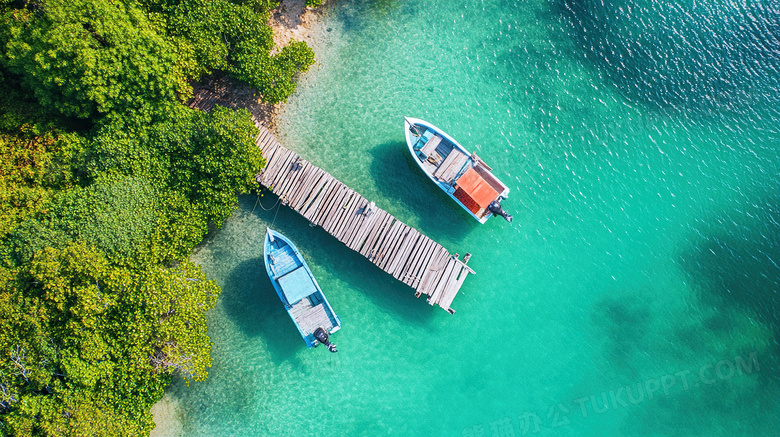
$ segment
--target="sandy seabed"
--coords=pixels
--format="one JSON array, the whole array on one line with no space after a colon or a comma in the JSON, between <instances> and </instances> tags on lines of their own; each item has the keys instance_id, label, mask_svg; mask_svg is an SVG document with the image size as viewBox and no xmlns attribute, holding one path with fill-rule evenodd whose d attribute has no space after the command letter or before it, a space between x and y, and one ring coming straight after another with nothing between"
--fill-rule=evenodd
<instances>
[{"instance_id":1,"label":"sandy seabed","mask_svg":"<svg viewBox=\"0 0 780 437\"><path fill-rule=\"evenodd\" d=\"M161 400L152 407L151 411L154 417L156 426L151 432L150 437L177 436L183 436L184 432L182 422L182 413L178 401L169 394L167 392Z\"/></svg>"}]
</instances>

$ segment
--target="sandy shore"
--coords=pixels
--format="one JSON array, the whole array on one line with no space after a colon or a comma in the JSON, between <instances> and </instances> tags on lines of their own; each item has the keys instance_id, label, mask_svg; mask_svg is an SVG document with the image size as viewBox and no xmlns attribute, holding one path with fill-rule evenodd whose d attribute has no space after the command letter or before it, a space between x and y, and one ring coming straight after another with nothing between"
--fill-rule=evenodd
<instances>
[{"instance_id":1,"label":"sandy shore","mask_svg":"<svg viewBox=\"0 0 780 437\"><path fill-rule=\"evenodd\" d=\"M154 419L156 427L150 432L150 437L174 437L185 436L182 423L182 412L176 399L166 392L161 400L156 403L151 409Z\"/></svg>"},{"instance_id":2,"label":"sandy shore","mask_svg":"<svg viewBox=\"0 0 780 437\"><path fill-rule=\"evenodd\" d=\"M281 104L273 105L260 102L252 88L226 77L220 78L209 78L194 86L194 97L190 102L190 106L208 110L216 104L227 107L248 109L257 120L274 132ZM312 47L311 31L318 22L322 9L309 9L305 7L305 0L280 0L280 6L274 10L269 23L274 30L274 40L277 50L293 40L305 41ZM154 417L156 428L150 433L151 437L175 437L184 436L182 421L182 412L176 399L166 392L162 399L152 407L151 411Z\"/></svg>"},{"instance_id":3,"label":"sandy shore","mask_svg":"<svg viewBox=\"0 0 780 437\"><path fill-rule=\"evenodd\" d=\"M226 77L209 77L195 85L193 90L194 96L188 104L192 107L208 110L216 104L227 107L236 108L246 108L265 126L275 132L276 122L280 107L283 103L272 105L259 101L251 87ZM293 40L304 41L312 47L312 30L319 21L322 8L311 9L305 7L305 0L280 0L280 6L272 11L272 16L269 22L274 31L275 48L271 51L272 55Z\"/></svg>"},{"instance_id":4,"label":"sandy shore","mask_svg":"<svg viewBox=\"0 0 780 437\"><path fill-rule=\"evenodd\" d=\"M300 41L305 41L311 45L311 36L310 32L318 20L322 9L321 8L311 9L305 7L305 0L281 0L278 8L273 11L272 17L269 23L274 30L274 40L277 49L285 46L293 39ZM276 52L272 50L272 55Z\"/></svg>"}]
</instances>

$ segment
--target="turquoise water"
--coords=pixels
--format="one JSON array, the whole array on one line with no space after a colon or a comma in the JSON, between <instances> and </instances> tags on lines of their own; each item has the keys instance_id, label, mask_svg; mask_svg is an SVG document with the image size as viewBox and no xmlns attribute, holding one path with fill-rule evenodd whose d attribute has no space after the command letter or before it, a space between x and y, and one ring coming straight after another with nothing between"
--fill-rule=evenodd
<instances>
[{"instance_id":1,"label":"turquoise water","mask_svg":"<svg viewBox=\"0 0 780 437\"><path fill-rule=\"evenodd\" d=\"M314 35L318 61L284 109L279 125L281 142L454 252L474 254L469 264L475 269L454 301L455 316L415 299L412 291L287 208L273 209L274 195L242 197L238 212L203 244L193 257L224 289L209 321L214 361L207 382L171 385L167 398L176 402L180 424L162 430L171 435L363 436L678 435L776 435L780 425L779 311L780 301L780 91L780 9L771 2L668 2L633 0L617 3L590 1L343 0L328 9ZM480 226L435 188L407 157L401 125L405 114L433 122L485 159L512 191L503 207L516 218L512 224L497 219ZM265 227L271 225L297 243L344 326L333 338L340 353L306 349L265 275L261 255Z\"/></svg>"}]
</instances>

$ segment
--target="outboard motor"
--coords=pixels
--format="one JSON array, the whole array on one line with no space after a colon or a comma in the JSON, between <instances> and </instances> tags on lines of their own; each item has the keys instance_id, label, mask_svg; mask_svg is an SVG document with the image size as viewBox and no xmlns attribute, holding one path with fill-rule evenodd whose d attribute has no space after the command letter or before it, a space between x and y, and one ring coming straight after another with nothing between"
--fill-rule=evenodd
<instances>
[{"instance_id":1,"label":"outboard motor","mask_svg":"<svg viewBox=\"0 0 780 437\"><path fill-rule=\"evenodd\" d=\"M508 214L502 209L500 204L498 200L495 200L489 204L488 209L491 212L496 215L499 215L506 219L508 222L512 222L512 215Z\"/></svg>"},{"instance_id":2,"label":"outboard motor","mask_svg":"<svg viewBox=\"0 0 780 437\"><path fill-rule=\"evenodd\" d=\"M335 344L329 342L329 337L327 331L321 327L320 327L315 330L313 334L317 341L318 341L326 346L330 352L334 353L337 352Z\"/></svg>"}]
</instances>

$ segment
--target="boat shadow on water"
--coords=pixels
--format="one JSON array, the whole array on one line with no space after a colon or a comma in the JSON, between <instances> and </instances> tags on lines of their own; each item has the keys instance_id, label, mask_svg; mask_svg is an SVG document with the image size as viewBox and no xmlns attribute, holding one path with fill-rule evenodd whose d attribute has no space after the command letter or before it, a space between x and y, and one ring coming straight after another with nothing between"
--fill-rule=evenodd
<instances>
[{"instance_id":1,"label":"boat shadow on water","mask_svg":"<svg viewBox=\"0 0 780 437\"><path fill-rule=\"evenodd\" d=\"M300 350L306 348L279 299L265 271L262 257L245 260L237 265L230 273L226 279L223 287L222 304L226 314L242 332L248 338L262 337L273 360L276 364L287 361L297 361L295 354Z\"/></svg>"},{"instance_id":2,"label":"boat shadow on water","mask_svg":"<svg viewBox=\"0 0 780 437\"><path fill-rule=\"evenodd\" d=\"M419 224L414 227L451 250L456 250L447 244L462 241L465 236L476 228L474 221L442 191L432 184L414 163L406 150L406 143L398 141L384 143L370 150L373 157L371 167L371 176L384 196L396 199L401 208L389 207L388 211L405 222L404 214L416 214L419 218Z\"/></svg>"}]
</instances>

